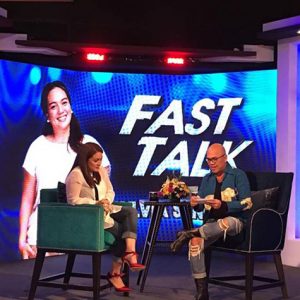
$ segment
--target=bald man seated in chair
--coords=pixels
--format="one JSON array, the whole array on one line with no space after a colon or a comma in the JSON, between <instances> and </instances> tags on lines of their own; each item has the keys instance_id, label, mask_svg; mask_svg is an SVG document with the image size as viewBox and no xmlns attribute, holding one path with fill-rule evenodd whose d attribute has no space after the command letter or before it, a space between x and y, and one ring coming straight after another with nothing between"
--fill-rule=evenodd
<instances>
[{"instance_id":1,"label":"bald man seated in chair","mask_svg":"<svg viewBox=\"0 0 300 300\"><path fill-rule=\"evenodd\" d=\"M191 207L196 211L204 211L203 226L189 230L184 230L177 233L177 238L171 245L171 249L174 253L179 250L185 242L189 242L189 248L188 255L192 271L192 276L195 281L197 292L194 300L209 300L207 279L204 256L204 249L213 243L221 237L225 239L227 235L233 236L240 233L247 219L248 211L252 206L250 187L248 179L244 171L237 168L232 168L227 161L227 156L224 147L220 144L212 144L207 151L206 158L210 171L202 180L197 196L191 196L190 201Z\"/></svg>"}]
</instances>

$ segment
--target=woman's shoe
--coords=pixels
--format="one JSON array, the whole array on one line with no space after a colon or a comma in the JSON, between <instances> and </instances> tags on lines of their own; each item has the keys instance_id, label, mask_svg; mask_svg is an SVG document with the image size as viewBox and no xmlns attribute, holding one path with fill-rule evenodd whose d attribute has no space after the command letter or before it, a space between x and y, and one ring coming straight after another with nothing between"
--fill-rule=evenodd
<instances>
[{"instance_id":1,"label":"woman's shoe","mask_svg":"<svg viewBox=\"0 0 300 300\"><path fill-rule=\"evenodd\" d=\"M114 274L108 273L107 276L107 281L109 282L110 286L113 286L116 292L125 293L125 292L129 292L133 289L128 288L130 287L125 286L125 285L121 287L117 287L111 280L113 278L117 277L121 277L125 274L112 273Z\"/></svg>"},{"instance_id":2,"label":"woman's shoe","mask_svg":"<svg viewBox=\"0 0 300 300\"><path fill-rule=\"evenodd\" d=\"M132 263L128 257L126 256L136 256L137 258L138 254L136 252L132 251L130 252L125 252L125 253L122 258L123 263L126 263L129 267L131 271L140 271L144 269L145 269L145 265L138 263Z\"/></svg>"}]
</instances>

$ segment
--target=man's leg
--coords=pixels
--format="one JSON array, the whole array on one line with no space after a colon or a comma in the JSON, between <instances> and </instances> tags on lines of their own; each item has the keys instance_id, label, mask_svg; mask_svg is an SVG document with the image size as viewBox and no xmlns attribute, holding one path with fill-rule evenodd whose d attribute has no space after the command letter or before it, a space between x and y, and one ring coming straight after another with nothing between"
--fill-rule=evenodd
<instances>
[{"instance_id":1,"label":"man's leg","mask_svg":"<svg viewBox=\"0 0 300 300\"><path fill-rule=\"evenodd\" d=\"M189 258L191 266L192 275L195 280L197 291L196 300L204 300L209 299L208 296L207 283L204 253L203 250L221 237L223 236L226 237L226 234L231 235L235 235L239 233L242 229L243 225L241 221L232 217L228 217L223 219L219 219L218 221L208 222L198 229L199 230L201 237L194 237L190 240L189 245Z\"/></svg>"},{"instance_id":2,"label":"man's leg","mask_svg":"<svg viewBox=\"0 0 300 300\"><path fill-rule=\"evenodd\" d=\"M173 242L170 244L171 251L175 252L179 250L183 245L186 242L190 240L195 237L201 237L199 229L201 228L194 228L190 230L183 230L178 232L177 235L177 239Z\"/></svg>"}]
</instances>

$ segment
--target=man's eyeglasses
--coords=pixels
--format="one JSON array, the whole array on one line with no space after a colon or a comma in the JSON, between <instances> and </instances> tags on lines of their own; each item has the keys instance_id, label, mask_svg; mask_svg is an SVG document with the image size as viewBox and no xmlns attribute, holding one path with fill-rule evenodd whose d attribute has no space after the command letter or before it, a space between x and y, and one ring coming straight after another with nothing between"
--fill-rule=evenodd
<instances>
[{"instance_id":1,"label":"man's eyeglasses","mask_svg":"<svg viewBox=\"0 0 300 300\"><path fill-rule=\"evenodd\" d=\"M219 159L226 155L227 154L224 154L218 157L208 158L206 158L207 163L216 163L218 159Z\"/></svg>"}]
</instances>

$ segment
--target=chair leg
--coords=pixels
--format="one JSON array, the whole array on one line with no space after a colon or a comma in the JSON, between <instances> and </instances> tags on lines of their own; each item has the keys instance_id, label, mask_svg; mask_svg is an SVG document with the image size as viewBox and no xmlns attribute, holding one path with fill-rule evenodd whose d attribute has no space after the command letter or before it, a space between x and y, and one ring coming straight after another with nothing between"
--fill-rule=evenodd
<instances>
[{"instance_id":1,"label":"chair leg","mask_svg":"<svg viewBox=\"0 0 300 300\"><path fill-rule=\"evenodd\" d=\"M37 253L37 255L35 261L33 273L31 283L30 289L28 297L28 300L33 300L35 296L38 280L39 280L43 264L46 252L47 251L42 250L38 248Z\"/></svg>"},{"instance_id":2,"label":"chair leg","mask_svg":"<svg viewBox=\"0 0 300 300\"><path fill-rule=\"evenodd\" d=\"M245 263L245 270L246 274L245 279L245 286L246 300L252 300L253 281L254 265L254 255L250 253L248 253L246 254Z\"/></svg>"},{"instance_id":3,"label":"chair leg","mask_svg":"<svg viewBox=\"0 0 300 300\"><path fill-rule=\"evenodd\" d=\"M122 279L123 279L124 284L129 287L129 269L128 264L124 264L123 271L124 275L125 274ZM129 296L129 292L124 292L123 295L125 296Z\"/></svg>"},{"instance_id":4,"label":"chair leg","mask_svg":"<svg viewBox=\"0 0 300 300\"><path fill-rule=\"evenodd\" d=\"M101 253L95 253L92 255L93 275L93 298L94 300L98 300L100 296L99 294L100 292L100 279L101 261Z\"/></svg>"},{"instance_id":5,"label":"chair leg","mask_svg":"<svg viewBox=\"0 0 300 300\"><path fill-rule=\"evenodd\" d=\"M285 278L282 261L280 252L279 254L273 254L273 258L275 263L276 268L279 280L282 282L281 289L283 297L284 298L288 298L288 294L287 289Z\"/></svg>"},{"instance_id":6,"label":"chair leg","mask_svg":"<svg viewBox=\"0 0 300 300\"><path fill-rule=\"evenodd\" d=\"M65 274L64 278L63 283L68 284L70 279L74 264L75 258L76 258L76 254L73 253L69 253L68 256L65 272Z\"/></svg>"}]
</instances>

